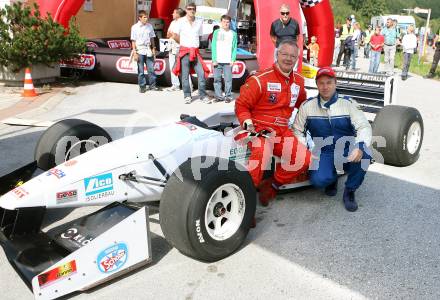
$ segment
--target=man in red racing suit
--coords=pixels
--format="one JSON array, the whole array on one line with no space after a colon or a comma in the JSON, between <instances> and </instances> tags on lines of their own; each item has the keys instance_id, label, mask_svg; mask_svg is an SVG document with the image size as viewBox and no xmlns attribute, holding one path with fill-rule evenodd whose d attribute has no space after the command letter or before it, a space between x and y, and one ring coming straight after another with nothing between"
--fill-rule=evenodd
<instances>
[{"instance_id":1,"label":"man in red racing suit","mask_svg":"<svg viewBox=\"0 0 440 300\"><path fill-rule=\"evenodd\" d=\"M293 70L298 57L298 48L295 42L290 40L281 42L278 48L277 55L277 62L271 67L251 76L241 88L235 106L235 112L242 127L246 130L253 132L270 131L270 138L256 137L248 142L251 152L247 166L254 183L259 189L260 193L259 197L261 204L265 206L276 196L277 188L281 185L294 182L296 178L306 172L310 163L311 155L305 146L299 142L289 127L288 123L294 109L299 107L306 98L306 93L304 87L304 78ZM282 162L277 164L273 178L262 182L263 173L271 161L272 155L280 157Z\"/></svg>"}]
</instances>

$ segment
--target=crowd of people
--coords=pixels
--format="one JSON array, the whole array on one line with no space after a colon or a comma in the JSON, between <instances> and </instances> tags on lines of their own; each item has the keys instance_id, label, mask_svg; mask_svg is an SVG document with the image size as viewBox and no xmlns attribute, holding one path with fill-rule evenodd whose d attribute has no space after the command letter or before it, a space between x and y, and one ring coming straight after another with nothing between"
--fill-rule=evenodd
<instances>
[{"instance_id":1,"label":"crowd of people","mask_svg":"<svg viewBox=\"0 0 440 300\"><path fill-rule=\"evenodd\" d=\"M416 52L418 48L418 38L415 33L415 28L412 24L407 27L405 32L401 32L398 28L396 20L388 18L386 24L382 27L378 25L374 28L370 25L363 32L359 23L354 20L352 16L348 16L344 25L336 27L335 34L335 43L334 62L337 67L341 67L341 61L346 70L356 70L356 61L358 57L358 51L362 44L364 49L364 58L369 59L368 73L384 73L390 76L394 74L395 57L397 48L400 45L403 55L403 59L401 76L402 80L408 79L408 72L411 62L412 57ZM430 78L434 77L435 71L440 57L438 35L436 35L432 48L436 49L430 73L425 77ZM384 66L383 70L378 70L383 52Z\"/></svg>"}]
</instances>

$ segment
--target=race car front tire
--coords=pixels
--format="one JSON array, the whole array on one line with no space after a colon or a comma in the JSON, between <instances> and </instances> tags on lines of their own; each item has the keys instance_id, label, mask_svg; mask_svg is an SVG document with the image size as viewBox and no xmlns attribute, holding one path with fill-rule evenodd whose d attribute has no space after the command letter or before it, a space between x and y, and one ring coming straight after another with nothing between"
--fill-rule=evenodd
<instances>
[{"instance_id":1,"label":"race car front tire","mask_svg":"<svg viewBox=\"0 0 440 300\"><path fill-rule=\"evenodd\" d=\"M43 170L48 170L63 162L97 147L112 141L110 135L102 128L95 124L79 119L66 119L58 122L49 127L41 136L35 149L34 158L39 168Z\"/></svg>"},{"instance_id":2,"label":"race car front tire","mask_svg":"<svg viewBox=\"0 0 440 300\"><path fill-rule=\"evenodd\" d=\"M417 109L410 107L394 105L390 105L382 108L376 116L372 126L373 130L373 137L378 141L375 149L383 156L375 159L379 161L383 159L384 164L402 167L415 163L418 159L423 140L424 129L422 116ZM384 141L386 145L381 144Z\"/></svg>"},{"instance_id":3,"label":"race car front tire","mask_svg":"<svg viewBox=\"0 0 440 300\"><path fill-rule=\"evenodd\" d=\"M251 178L247 170L239 170L233 161L210 157L196 157L188 160L179 167L168 180L160 201L160 222L162 230L168 242L182 253L198 260L209 262L217 261L234 253L243 243L249 230L256 207L256 192ZM200 167L208 162L210 167Z\"/></svg>"}]
</instances>

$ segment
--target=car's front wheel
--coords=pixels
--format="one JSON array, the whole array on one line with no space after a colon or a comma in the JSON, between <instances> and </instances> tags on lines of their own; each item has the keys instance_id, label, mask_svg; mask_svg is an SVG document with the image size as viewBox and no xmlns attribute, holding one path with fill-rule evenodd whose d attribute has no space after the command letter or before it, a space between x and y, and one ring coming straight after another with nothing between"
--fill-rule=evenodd
<instances>
[{"instance_id":1,"label":"car's front wheel","mask_svg":"<svg viewBox=\"0 0 440 300\"><path fill-rule=\"evenodd\" d=\"M162 230L167 240L182 253L202 261L217 261L230 255L241 246L246 237L255 213L256 203L256 192L251 178L248 172L243 170L238 170L234 162L217 158L201 157L187 160L169 179L162 195L160 203L160 221ZM201 167L200 161L205 163L207 159L212 159L212 164L208 167Z\"/></svg>"}]
</instances>

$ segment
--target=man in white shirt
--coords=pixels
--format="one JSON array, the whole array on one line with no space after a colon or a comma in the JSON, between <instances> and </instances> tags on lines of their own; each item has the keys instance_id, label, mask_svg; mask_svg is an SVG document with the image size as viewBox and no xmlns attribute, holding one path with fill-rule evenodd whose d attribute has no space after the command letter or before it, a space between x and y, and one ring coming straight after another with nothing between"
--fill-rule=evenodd
<instances>
[{"instance_id":1,"label":"man in white shirt","mask_svg":"<svg viewBox=\"0 0 440 300\"><path fill-rule=\"evenodd\" d=\"M138 22L131 27L131 37L133 54L137 54L138 76L139 91L142 93L146 92L147 81L144 72L144 65L146 64L148 72L148 82L150 90L158 91L159 90L156 84L156 75L154 71L155 50L154 41L155 35L153 27L148 21L148 17L146 11L142 10L139 11Z\"/></svg>"},{"instance_id":2,"label":"man in white shirt","mask_svg":"<svg viewBox=\"0 0 440 300\"><path fill-rule=\"evenodd\" d=\"M186 5L186 17L180 18L177 23L173 35L173 39L180 43L180 47L178 57L173 72L177 75L181 74L182 84L185 103L188 104L192 102L191 93L191 89L189 83L189 77L190 69L194 69L197 75L198 81L198 87L200 99L205 103L209 104L212 102L206 94L205 83L205 78L209 73L209 69L205 66L202 58L199 52L200 38L202 34L202 29L203 21L195 18L196 6L193 2Z\"/></svg>"},{"instance_id":3,"label":"man in white shirt","mask_svg":"<svg viewBox=\"0 0 440 300\"><path fill-rule=\"evenodd\" d=\"M171 88L167 89L169 91L175 91L180 90L180 84L179 77L175 75L172 71L179 51L180 46L178 42L173 39L173 33L175 33L178 20L186 15L185 11L181 8L178 8L173 11L172 18L173 16L173 21L171 22L167 32L167 38L170 39L171 47L168 58L169 58L169 62L171 75L171 81L172 85Z\"/></svg>"}]
</instances>

